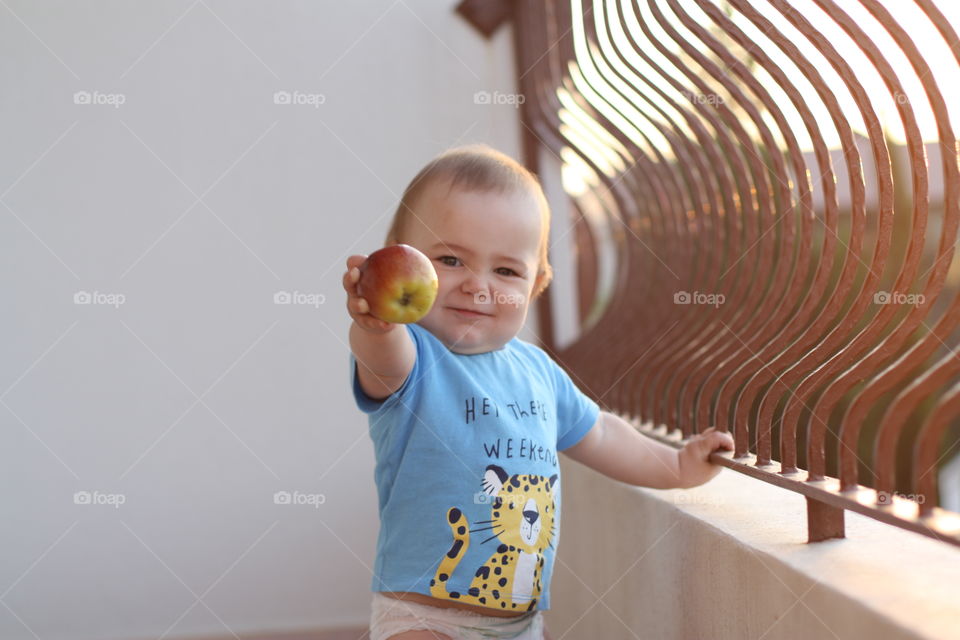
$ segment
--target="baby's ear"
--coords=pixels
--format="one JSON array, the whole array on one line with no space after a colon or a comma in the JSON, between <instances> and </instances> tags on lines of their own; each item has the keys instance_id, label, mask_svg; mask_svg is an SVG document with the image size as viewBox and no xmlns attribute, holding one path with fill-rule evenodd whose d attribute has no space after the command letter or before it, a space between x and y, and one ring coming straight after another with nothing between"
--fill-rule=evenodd
<instances>
[{"instance_id":1,"label":"baby's ear","mask_svg":"<svg viewBox=\"0 0 960 640\"><path fill-rule=\"evenodd\" d=\"M548 273L540 271L535 278L531 292L531 301L535 300L545 291L550 279Z\"/></svg>"}]
</instances>

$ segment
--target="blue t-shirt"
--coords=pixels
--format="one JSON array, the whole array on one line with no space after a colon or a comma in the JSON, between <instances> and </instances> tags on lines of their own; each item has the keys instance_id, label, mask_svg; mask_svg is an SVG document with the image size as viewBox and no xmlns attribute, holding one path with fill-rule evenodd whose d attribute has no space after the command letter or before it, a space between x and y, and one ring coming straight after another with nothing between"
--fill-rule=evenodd
<instances>
[{"instance_id":1,"label":"blue t-shirt","mask_svg":"<svg viewBox=\"0 0 960 640\"><path fill-rule=\"evenodd\" d=\"M561 498L557 452L577 444L597 421L600 406L577 389L566 373L541 349L516 337L498 350L465 356L451 351L427 330L412 323L407 329L416 346L416 363L402 387L381 402L368 397L360 386L353 354L350 360L353 393L358 407L369 415L369 431L375 450L380 526L371 591L413 592L506 611L549 610L549 587L560 530Z\"/></svg>"}]
</instances>

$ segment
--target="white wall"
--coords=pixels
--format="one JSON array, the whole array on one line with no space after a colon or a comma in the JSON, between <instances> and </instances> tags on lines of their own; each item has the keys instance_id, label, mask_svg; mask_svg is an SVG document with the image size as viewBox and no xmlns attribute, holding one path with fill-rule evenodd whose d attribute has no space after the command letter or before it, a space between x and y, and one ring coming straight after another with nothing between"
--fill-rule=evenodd
<instances>
[{"instance_id":1,"label":"white wall","mask_svg":"<svg viewBox=\"0 0 960 640\"><path fill-rule=\"evenodd\" d=\"M485 141L517 157L519 133L513 106L474 104L475 91L514 92L511 34L503 28L489 44L453 13L454 1L273 3L190 0L143 3L59 3L6 0L0 13L0 237L3 336L0 346L0 463L4 514L0 541L0 638L12 639L173 637L366 622L377 524L372 451L365 418L355 407L348 388L347 324L340 281L346 255L379 248L399 193L425 160L456 143ZM318 307L273 304L276 291L310 292L326 297ZM323 494L320 507L273 504L275 491ZM273 103L277 90L324 96L319 107ZM123 295L121 306L74 304L79 291ZM74 494L82 491L121 496L123 505L74 504ZM73 103L79 91L117 96L122 105Z\"/></svg>"}]
</instances>

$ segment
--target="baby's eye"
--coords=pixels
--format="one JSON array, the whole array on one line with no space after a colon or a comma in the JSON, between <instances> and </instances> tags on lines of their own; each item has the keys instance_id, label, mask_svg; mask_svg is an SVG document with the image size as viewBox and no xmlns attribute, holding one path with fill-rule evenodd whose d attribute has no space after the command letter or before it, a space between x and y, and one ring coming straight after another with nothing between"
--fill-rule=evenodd
<instances>
[{"instance_id":1,"label":"baby's eye","mask_svg":"<svg viewBox=\"0 0 960 640\"><path fill-rule=\"evenodd\" d=\"M517 272L512 269L508 268L500 268L496 271L502 275L509 276L514 276L518 275Z\"/></svg>"},{"instance_id":2,"label":"baby's eye","mask_svg":"<svg viewBox=\"0 0 960 640\"><path fill-rule=\"evenodd\" d=\"M456 266L455 262L459 262L459 259L453 256L442 256L436 259L440 261L440 262L448 266ZM453 263L447 262L449 261L453 261Z\"/></svg>"}]
</instances>

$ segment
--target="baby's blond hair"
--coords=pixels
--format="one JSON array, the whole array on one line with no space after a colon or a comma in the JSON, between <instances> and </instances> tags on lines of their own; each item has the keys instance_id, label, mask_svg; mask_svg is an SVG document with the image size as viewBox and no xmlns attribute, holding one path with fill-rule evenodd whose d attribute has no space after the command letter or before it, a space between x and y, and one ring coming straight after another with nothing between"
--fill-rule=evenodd
<instances>
[{"instance_id":1,"label":"baby's blond hair","mask_svg":"<svg viewBox=\"0 0 960 640\"><path fill-rule=\"evenodd\" d=\"M467 191L508 193L527 192L537 200L541 218L541 232L539 252L539 264L531 299L536 299L546 288L552 279L552 268L548 259L548 248L550 217L549 205L537 178L513 158L486 145L478 144L453 148L441 154L429 162L413 179L405 189L387 235L385 244L390 245L402 242L404 226L409 216L413 214L412 206L428 186L447 180L451 189L458 187Z\"/></svg>"}]
</instances>

